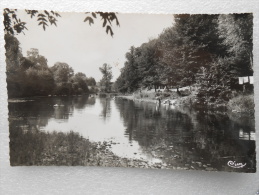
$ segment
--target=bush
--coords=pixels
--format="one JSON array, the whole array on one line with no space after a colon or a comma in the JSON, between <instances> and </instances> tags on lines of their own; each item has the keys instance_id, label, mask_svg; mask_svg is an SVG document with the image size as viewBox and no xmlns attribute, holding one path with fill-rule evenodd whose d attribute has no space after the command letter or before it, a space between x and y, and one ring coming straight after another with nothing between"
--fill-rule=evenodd
<instances>
[{"instance_id":1,"label":"bush","mask_svg":"<svg viewBox=\"0 0 259 195\"><path fill-rule=\"evenodd\" d=\"M193 95L189 95L191 96L181 97L183 98L178 98L177 103L180 105L189 106L193 106L194 102L195 104L196 99L194 98L197 98Z\"/></svg>"},{"instance_id":2,"label":"bush","mask_svg":"<svg viewBox=\"0 0 259 195\"><path fill-rule=\"evenodd\" d=\"M58 132L44 132L37 129L31 129L25 128L23 129L20 127L17 128L14 122L10 121L10 160L11 166L34 165L69 165L67 166L81 165L79 166L85 165L87 156L91 150L94 154L94 145L89 142L89 140L85 139L77 133L72 131L68 133Z\"/></svg>"},{"instance_id":3,"label":"bush","mask_svg":"<svg viewBox=\"0 0 259 195\"><path fill-rule=\"evenodd\" d=\"M184 89L186 90L181 90L180 92L182 96L187 96L191 95L191 91L188 89Z\"/></svg>"},{"instance_id":4,"label":"bush","mask_svg":"<svg viewBox=\"0 0 259 195\"><path fill-rule=\"evenodd\" d=\"M163 94L162 92L163 97L165 98L170 97L172 93L168 92L164 92Z\"/></svg>"},{"instance_id":5,"label":"bush","mask_svg":"<svg viewBox=\"0 0 259 195\"><path fill-rule=\"evenodd\" d=\"M140 99L144 98L149 99L155 99L156 95L156 93L152 92L140 92L138 93L134 93L133 95L135 99Z\"/></svg>"},{"instance_id":6,"label":"bush","mask_svg":"<svg viewBox=\"0 0 259 195\"><path fill-rule=\"evenodd\" d=\"M102 98L106 98L107 96L107 94L105 93L99 93L99 97Z\"/></svg>"},{"instance_id":7,"label":"bush","mask_svg":"<svg viewBox=\"0 0 259 195\"><path fill-rule=\"evenodd\" d=\"M235 112L254 112L254 96L252 95L241 95L236 97L235 97L230 100L227 105L229 110Z\"/></svg>"}]
</instances>

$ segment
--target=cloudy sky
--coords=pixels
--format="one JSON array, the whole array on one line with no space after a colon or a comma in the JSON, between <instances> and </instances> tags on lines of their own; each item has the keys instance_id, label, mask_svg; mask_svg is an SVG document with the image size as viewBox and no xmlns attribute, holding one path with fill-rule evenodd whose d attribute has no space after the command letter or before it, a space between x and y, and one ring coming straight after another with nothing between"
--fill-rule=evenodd
<instances>
[{"instance_id":1,"label":"cloudy sky","mask_svg":"<svg viewBox=\"0 0 259 195\"><path fill-rule=\"evenodd\" d=\"M102 22L99 17L94 21L94 25L89 26L88 23L83 22L86 16L84 13L59 13L62 17L58 18L57 27L53 25L49 27L44 32L41 26L38 26L36 18L32 19L23 11L19 11L19 18L27 23L28 31L25 31L25 35L21 33L16 36L20 41L23 55L26 56L26 51L31 48L35 48L39 49L39 53L48 59L48 65L52 66L57 62L65 62L71 66L75 72L84 72L88 77L93 76L98 82L102 76L99 69L105 62L111 65L113 70L113 82L120 75L120 68L124 67L125 58L125 54L132 45L136 47L147 41L151 38L156 38L163 30L165 28L172 26L173 22L173 15L167 15L133 14L117 14L120 24L119 28L114 22L113 26L114 36L107 35L104 28L102 28Z\"/></svg>"}]
</instances>

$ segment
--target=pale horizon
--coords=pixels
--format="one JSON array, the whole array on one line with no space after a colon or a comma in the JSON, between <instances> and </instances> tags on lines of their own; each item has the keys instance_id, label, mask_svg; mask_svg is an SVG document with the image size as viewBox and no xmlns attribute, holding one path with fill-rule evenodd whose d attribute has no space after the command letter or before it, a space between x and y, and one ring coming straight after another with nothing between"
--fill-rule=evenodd
<instances>
[{"instance_id":1,"label":"pale horizon","mask_svg":"<svg viewBox=\"0 0 259 195\"><path fill-rule=\"evenodd\" d=\"M25 34L21 33L16 36L20 42L20 46L22 50L23 56L27 57L27 51L31 48L36 48L39 50L39 54L47 58L49 67L53 66L56 62L62 62L66 63L73 68L75 72L81 72L85 73L87 77L93 77L97 82L101 79L102 75L99 69L104 63L106 63L112 66L113 77L112 81L115 81L120 74L120 70L124 65L126 52L128 52L131 46L137 47L153 38L157 38L159 34L161 34L165 28L171 27L173 24L173 15L157 14L117 14L121 26L116 26L114 21L112 28L114 33L113 37L105 32L106 28L102 28L102 22L100 18L95 19L93 24L91 26L86 22L83 21L87 15L83 13L73 13L59 12L61 16L58 18L57 27L53 25L47 27L45 32L38 24L36 18L31 19L29 15L23 10L19 10L19 14L18 16L21 20L26 22L26 26L29 30L24 30Z\"/></svg>"}]
</instances>

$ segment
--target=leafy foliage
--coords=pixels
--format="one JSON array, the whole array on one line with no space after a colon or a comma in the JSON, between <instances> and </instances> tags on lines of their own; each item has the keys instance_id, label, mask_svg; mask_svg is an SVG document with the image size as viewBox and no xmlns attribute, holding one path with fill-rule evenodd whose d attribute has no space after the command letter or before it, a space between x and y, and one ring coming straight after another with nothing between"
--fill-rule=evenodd
<instances>
[{"instance_id":1,"label":"leafy foliage","mask_svg":"<svg viewBox=\"0 0 259 195\"><path fill-rule=\"evenodd\" d=\"M84 22L89 22L89 25L94 24L94 19L95 19L99 16L103 21L103 25L101 25L105 28L106 26L106 33L111 35L112 36L114 35L113 31L111 27L112 27L112 22L115 21L117 26L119 26L119 22L117 17L115 13L111 12L94 12L96 13L92 12L93 13L86 12L86 14L90 14L90 16L88 15L84 20Z\"/></svg>"},{"instance_id":2,"label":"leafy foliage","mask_svg":"<svg viewBox=\"0 0 259 195\"><path fill-rule=\"evenodd\" d=\"M220 15L219 18L218 29L219 35L223 40L223 45L227 48L227 52L232 62L235 66L234 68L238 76L245 76L253 74L253 52L252 54L253 46L253 29L252 31L253 23L253 14L236 14L234 15Z\"/></svg>"},{"instance_id":3,"label":"leafy foliage","mask_svg":"<svg viewBox=\"0 0 259 195\"><path fill-rule=\"evenodd\" d=\"M179 15L174 15L175 22L173 26L164 30L156 39L150 40L139 47L131 47L130 52L126 53L126 60L125 65L121 70L121 74L115 83L118 91L123 92L132 92L143 87L151 87L156 89L159 86L170 88L184 87L195 85L198 90L196 93L197 96L196 101L204 105L212 103L224 103L228 101L238 93L242 93L242 89L238 83L238 77L243 76L253 76L253 56L252 51L253 45L252 41L253 23L253 14L247 14L210 15L202 14L197 15L183 14ZM252 87L246 91L250 93L253 91Z\"/></svg>"},{"instance_id":4,"label":"leafy foliage","mask_svg":"<svg viewBox=\"0 0 259 195\"><path fill-rule=\"evenodd\" d=\"M5 32L12 35L16 32L16 33L20 33L24 31L23 30L27 29L25 25L26 23L21 21L17 16L16 11L17 13L17 9L14 9L14 10L6 8L5 10L4 8L4 14L3 12L4 18L4 22Z\"/></svg>"},{"instance_id":5,"label":"leafy foliage","mask_svg":"<svg viewBox=\"0 0 259 195\"><path fill-rule=\"evenodd\" d=\"M5 8L4 11L3 16L4 14L4 22L5 32L8 34L14 35L16 33L18 34L22 32L24 33L24 30L28 30L26 27L26 22L21 21L21 19L19 18L17 9L11 9ZM44 30L46 30L46 27L50 25L54 25L57 26L56 22L58 17L61 17L59 13L58 12L50 11L51 12L44 10L45 11L31 10L25 10L28 15L30 15L31 18L37 17L38 25L43 27Z\"/></svg>"},{"instance_id":6,"label":"leafy foliage","mask_svg":"<svg viewBox=\"0 0 259 195\"><path fill-rule=\"evenodd\" d=\"M228 103L229 110L232 110L234 112L239 112L237 113L244 112L248 112L253 113L254 111L255 104L254 103L254 99L253 95L246 95L244 96L238 96L230 100Z\"/></svg>"},{"instance_id":7,"label":"leafy foliage","mask_svg":"<svg viewBox=\"0 0 259 195\"><path fill-rule=\"evenodd\" d=\"M5 38L5 42L6 42L5 46L6 52L6 62L7 72L11 72L15 70L15 69L19 67L21 59L22 59L22 54L19 44L20 46L18 39L8 34L3 38Z\"/></svg>"},{"instance_id":8,"label":"leafy foliage","mask_svg":"<svg viewBox=\"0 0 259 195\"><path fill-rule=\"evenodd\" d=\"M15 34L24 33L24 30L28 30L26 26L26 22L22 21L19 17L19 14L17 9L13 9L5 8L3 13L4 17L4 21L5 33L8 34L14 35ZM32 18L37 18L38 24L38 25L43 27L44 32L48 26L53 25L57 26L58 17L62 17L61 16L58 12L43 10L44 11L34 10L25 10L26 13ZM115 21L116 26L119 26L119 21L115 13L111 12L91 12L93 13L86 12L86 14L92 14L84 19L84 22L88 22L89 25L94 24L94 19L97 19L98 15L103 21L103 25L106 29L106 33L111 35L112 37L114 34L112 28L112 22Z\"/></svg>"},{"instance_id":9,"label":"leafy foliage","mask_svg":"<svg viewBox=\"0 0 259 195\"><path fill-rule=\"evenodd\" d=\"M23 56L19 47L19 41L13 36L7 33L5 36L6 46L5 44L6 52L6 64L7 84L8 94L9 98L16 97L35 96L58 95L65 95L91 93L96 93L96 84L95 79L91 77L88 79L84 73L78 73L74 74L74 70L66 63L57 62L51 67L48 66L48 62L45 57L40 55L38 49L32 48L27 52L27 57L23 57ZM91 90L88 88L91 87Z\"/></svg>"}]
</instances>

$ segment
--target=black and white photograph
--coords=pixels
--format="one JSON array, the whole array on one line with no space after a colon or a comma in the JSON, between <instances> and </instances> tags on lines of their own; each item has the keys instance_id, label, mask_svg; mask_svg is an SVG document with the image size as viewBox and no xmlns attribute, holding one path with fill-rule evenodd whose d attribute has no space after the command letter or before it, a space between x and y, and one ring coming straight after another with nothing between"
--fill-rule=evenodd
<instances>
[{"instance_id":1,"label":"black and white photograph","mask_svg":"<svg viewBox=\"0 0 259 195\"><path fill-rule=\"evenodd\" d=\"M253 50L253 13L209 14L148 14L105 12L61 12L46 10L26 10L5 8L3 11L6 66L6 77L8 100L10 166L91 166L182 170L218 171L252 173L256 172L254 89Z\"/></svg>"}]
</instances>

